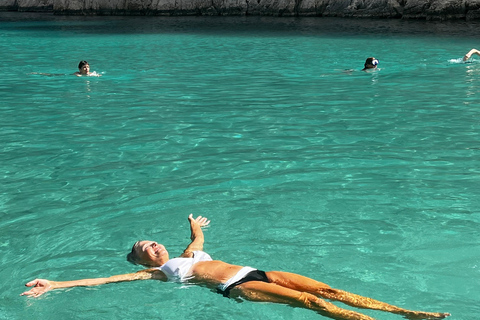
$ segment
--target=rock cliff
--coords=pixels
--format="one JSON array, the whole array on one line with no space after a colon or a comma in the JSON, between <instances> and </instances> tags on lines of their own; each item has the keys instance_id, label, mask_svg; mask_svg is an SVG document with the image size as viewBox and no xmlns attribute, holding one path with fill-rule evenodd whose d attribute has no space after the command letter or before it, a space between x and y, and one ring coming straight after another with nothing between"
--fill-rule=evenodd
<instances>
[{"instance_id":1,"label":"rock cliff","mask_svg":"<svg viewBox=\"0 0 480 320\"><path fill-rule=\"evenodd\" d=\"M480 0L0 0L0 10L19 11L49 11L56 14L75 15L212 15L255 15L278 16L326 16L349 17L390 18L440 20L449 20L458 19L475 20L480 19Z\"/></svg>"}]
</instances>

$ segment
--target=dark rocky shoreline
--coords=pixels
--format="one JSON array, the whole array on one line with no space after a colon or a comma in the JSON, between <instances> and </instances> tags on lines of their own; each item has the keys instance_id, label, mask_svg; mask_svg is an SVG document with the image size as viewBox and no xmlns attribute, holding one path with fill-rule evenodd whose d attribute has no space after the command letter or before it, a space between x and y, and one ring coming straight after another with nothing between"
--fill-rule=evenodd
<instances>
[{"instance_id":1,"label":"dark rocky shoreline","mask_svg":"<svg viewBox=\"0 0 480 320\"><path fill-rule=\"evenodd\" d=\"M371 18L412 19L431 20L480 20L480 0L252 0L182 0L125 0L121 1L111 0L0 0L0 11L41 12L49 12L60 15L120 15L183 16L275 16L291 17L295 16Z\"/></svg>"}]
</instances>

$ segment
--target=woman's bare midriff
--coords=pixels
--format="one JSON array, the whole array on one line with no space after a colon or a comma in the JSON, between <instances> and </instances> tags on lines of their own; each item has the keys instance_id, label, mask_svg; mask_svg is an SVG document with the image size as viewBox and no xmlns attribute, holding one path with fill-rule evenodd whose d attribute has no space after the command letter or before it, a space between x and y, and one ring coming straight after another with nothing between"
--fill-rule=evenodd
<instances>
[{"instance_id":1,"label":"woman's bare midriff","mask_svg":"<svg viewBox=\"0 0 480 320\"><path fill-rule=\"evenodd\" d=\"M222 261L215 260L213 261L205 261L196 263L192 268L191 272L193 279L189 281L210 286L215 287L222 283L224 283L231 278L240 270L244 267L241 266L233 265L226 263Z\"/></svg>"}]
</instances>

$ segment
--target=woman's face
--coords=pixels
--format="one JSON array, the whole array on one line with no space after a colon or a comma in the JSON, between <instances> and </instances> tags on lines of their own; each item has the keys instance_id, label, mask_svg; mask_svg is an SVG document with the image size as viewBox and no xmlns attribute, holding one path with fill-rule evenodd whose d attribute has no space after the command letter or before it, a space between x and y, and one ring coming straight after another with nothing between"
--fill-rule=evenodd
<instances>
[{"instance_id":1,"label":"woman's face","mask_svg":"<svg viewBox=\"0 0 480 320\"><path fill-rule=\"evenodd\" d=\"M136 248L137 254L140 259L140 264L151 267L158 267L163 265L169 260L169 256L168 252L163 245L159 244L154 241L149 241L145 240L139 242Z\"/></svg>"}]
</instances>

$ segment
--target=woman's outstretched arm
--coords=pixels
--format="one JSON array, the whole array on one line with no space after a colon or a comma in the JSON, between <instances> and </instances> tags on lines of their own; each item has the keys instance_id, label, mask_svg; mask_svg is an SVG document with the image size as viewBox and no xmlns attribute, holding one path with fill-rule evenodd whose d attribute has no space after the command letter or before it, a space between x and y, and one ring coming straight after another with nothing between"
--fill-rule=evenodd
<instances>
[{"instance_id":1,"label":"woman's outstretched arm","mask_svg":"<svg viewBox=\"0 0 480 320\"><path fill-rule=\"evenodd\" d=\"M25 295L35 297L37 297L49 291L56 289L84 286L94 286L111 283L129 281L154 279L156 280L167 281L167 278L163 272L157 269L145 269L147 270L142 270L135 273L116 275L104 278L83 279L68 281L52 281L44 279L36 279L25 284L28 287L34 287L29 290L22 293L21 295Z\"/></svg>"},{"instance_id":2,"label":"woman's outstretched arm","mask_svg":"<svg viewBox=\"0 0 480 320\"><path fill-rule=\"evenodd\" d=\"M203 232L201 228L209 225L210 221L205 217L199 216L194 219L191 213L188 218L190 224L191 236L191 242L184 251L180 257L192 257L194 251L203 251L204 237Z\"/></svg>"}]
</instances>

